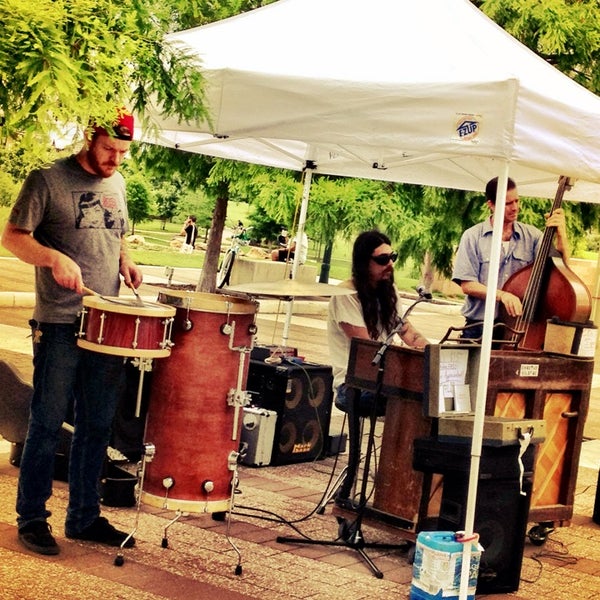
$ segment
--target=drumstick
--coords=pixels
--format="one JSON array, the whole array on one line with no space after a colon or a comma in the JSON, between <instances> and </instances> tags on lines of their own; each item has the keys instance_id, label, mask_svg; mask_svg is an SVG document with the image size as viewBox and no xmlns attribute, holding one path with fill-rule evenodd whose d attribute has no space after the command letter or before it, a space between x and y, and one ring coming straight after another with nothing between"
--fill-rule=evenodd
<instances>
[{"instance_id":1,"label":"drumstick","mask_svg":"<svg viewBox=\"0 0 600 600\"><path fill-rule=\"evenodd\" d=\"M135 295L136 302L138 306L144 306L144 303L133 283L131 283L127 286L132 290L134 295Z\"/></svg>"},{"instance_id":2,"label":"drumstick","mask_svg":"<svg viewBox=\"0 0 600 600\"><path fill-rule=\"evenodd\" d=\"M101 295L97 292L87 287L83 286L82 288L85 295L88 295L99 296Z\"/></svg>"}]
</instances>

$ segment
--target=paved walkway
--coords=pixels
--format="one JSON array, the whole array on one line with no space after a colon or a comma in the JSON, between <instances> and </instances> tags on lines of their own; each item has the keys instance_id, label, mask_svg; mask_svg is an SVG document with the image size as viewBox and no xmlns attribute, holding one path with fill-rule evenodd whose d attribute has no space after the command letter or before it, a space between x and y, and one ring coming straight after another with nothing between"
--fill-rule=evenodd
<instances>
[{"instance_id":1,"label":"paved walkway","mask_svg":"<svg viewBox=\"0 0 600 600\"><path fill-rule=\"evenodd\" d=\"M314 539L332 541L338 537L338 523L329 505L321 515L314 512L326 489L345 463L344 454L309 463L259 468L240 466L240 489L230 527L203 514L192 514L168 528L168 549L161 542L175 513L142 505L139 516L134 508L103 508L111 520L126 530L136 527L137 548L125 552L123 567L114 566L115 550L64 539L62 528L67 498L66 484L57 481L50 505L53 514L51 521L63 552L57 557L41 557L26 551L17 543L14 519L14 496L18 470L8 462L9 444L0 441L0 600L51 598L86 600L96 598L156 600L161 599L229 599L310 600L382 600L408 597L413 569L399 550L368 550L369 555L384 574L384 579L375 579L357 551L346 546L279 544L276 537L306 535ZM577 485L574 516L570 526L557 528L542 547L526 543L519 591L508 594L477 595L480 598L522 600L590 600L600 596L600 527L592 521L600 456L596 431L600 421L593 410L585 430L593 433L584 444ZM18 367L26 379L31 375L30 339L24 326L31 310L14 305L0 309L0 358ZM289 342L313 362L327 363L323 317L294 313ZM450 325L460 325L460 318L428 307L413 311L412 321L433 341L439 339ZM265 310L259 313L259 340L263 343L279 343L283 323L282 316ZM407 536L399 530L368 520L362 529L366 540L397 543ZM22 290L7 263L0 262L12 290L30 293L32 288ZM172 432L190 437L190 452L210 452L192 432ZM342 427L342 414L335 410L331 431ZM235 574L238 564L243 568L241 574Z\"/></svg>"}]
</instances>

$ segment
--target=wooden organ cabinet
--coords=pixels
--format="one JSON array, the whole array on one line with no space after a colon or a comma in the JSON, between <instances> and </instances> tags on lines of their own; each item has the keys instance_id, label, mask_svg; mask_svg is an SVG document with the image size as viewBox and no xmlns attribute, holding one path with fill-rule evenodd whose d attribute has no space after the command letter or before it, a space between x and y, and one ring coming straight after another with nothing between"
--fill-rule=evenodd
<instances>
[{"instance_id":1,"label":"wooden organ cabinet","mask_svg":"<svg viewBox=\"0 0 600 600\"><path fill-rule=\"evenodd\" d=\"M545 440L535 446L534 479L528 522L552 522L558 525L568 524L573 514L574 495L584 426L588 410L594 363L593 359L550 354L544 352L492 350L485 412L486 416L519 419L536 419L545 421ZM441 413L439 379L441 350L448 348L468 349L467 380L474 403L480 351L479 346L464 344L430 345L423 351L391 345L386 351L381 392L388 399L372 510L387 518L397 517L400 528L419 531L419 523L427 517L431 478L412 468L413 443L416 438L437 434ZM352 342L346 384L375 392L378 367L370 364L381 344L354 338Z\"/></svg>"},{"instance_id":2,"label":"wooden organ cabinet","mask_svg":"<svg viewBox=\"0 0 600 600\"><path fill-rule=\"evenodd\" d=\"M492 353L486 407L486 414L505 417L543 419L546 424L546 440L537 447L529 520L533 522L553 521L563 525L571 519L584 426L588 411L594 363L593 359L573 358L542 353L504 351Z\"/></svg>"}]
</instances>

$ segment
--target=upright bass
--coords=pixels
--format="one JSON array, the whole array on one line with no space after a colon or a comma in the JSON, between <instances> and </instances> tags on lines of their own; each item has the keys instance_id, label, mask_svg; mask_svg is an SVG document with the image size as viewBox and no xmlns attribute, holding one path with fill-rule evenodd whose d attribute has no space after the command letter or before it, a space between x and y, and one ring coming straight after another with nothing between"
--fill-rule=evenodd
<instances>
[{"instance_id":1,"label":"upright bass","mask_svg":"<svg viewBox=\"0 0 600 600\"><path fill-rule=\"evenodd\" d=\"M564 262L561 256L550 256L556 227L546 227L535 258L534 262L515 273L508 279L502 289L515 295L521 299L523 311L520 317L509 317L501 303L500 310L500 320L519 333L510 333L518 349L540 351L543 347L547 321L554 317L565 322L585 323L589 319L591 312L591 295L585 284ZM560 176L557 190L551 211L560 208L565 190L572 188L568 177Z\"/></svg>"}]
</instances>

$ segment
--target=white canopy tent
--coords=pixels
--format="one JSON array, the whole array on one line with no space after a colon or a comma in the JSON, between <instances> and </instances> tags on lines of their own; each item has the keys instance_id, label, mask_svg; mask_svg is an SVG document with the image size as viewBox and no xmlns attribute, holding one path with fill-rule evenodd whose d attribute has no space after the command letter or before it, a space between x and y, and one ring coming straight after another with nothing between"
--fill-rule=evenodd
<instances>
[{"instance_id":1,"label":"white canopy tent","mask_svg":"<svg viewBox=\"0 0 600 600\"><path fill-rule=\"evenodd\" d=\"M206 98L211 120L191 123L163 117L159 105L146 113L154 127L144 130L142 140L192 152L294 170L304 170L308 173L297 237L303 232L311 173L321 173L481 191L491 177L500 176L490 287L496 290L506 181L508 174L517 181L521 195L553 197L561 174L577 181L565 198L600 203L600 99L553 68L502 30L467 0L304 0L280 0L270 5L223 21L170 35L170 41L193 52L206 79ZM491 345L494 301L487 302L478 385L466 530L472 532Z\"/></svg>"},{"instance_id":2,"label":"white canopy tent","mask_svg":"<svg viewBox=\"0 0 600 600\"><path fill-rule=\"evenodd\" d=\"M600 202L600 140L597 134L600 115L600 99L546 63L497 26L467 0L372 0L367 4L358 0L281 0L274 4L216 23L170 35L171 42L187 46L198 58L207 82L207 100L212 122L182 123L161 117L160 108L147 114L160 127L156 136L143 136L159 144L221 157L302 171L308 159L316 164L316 172L480 191L506 160L523 196L553 197L560 173L580 180L570 195L571 199ZM475 130L465 135L469 122Z\"/></svg>"}]
</instances>

